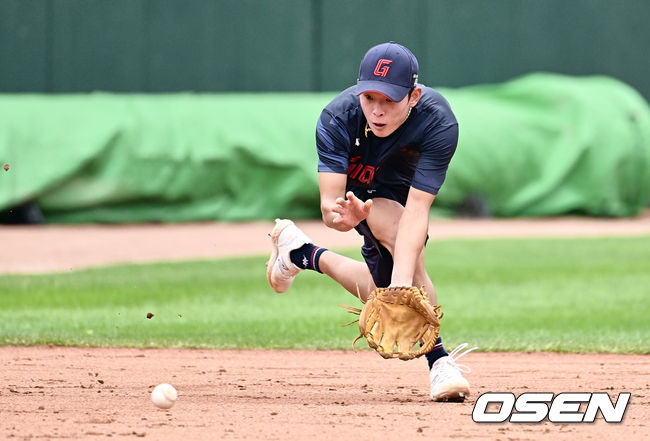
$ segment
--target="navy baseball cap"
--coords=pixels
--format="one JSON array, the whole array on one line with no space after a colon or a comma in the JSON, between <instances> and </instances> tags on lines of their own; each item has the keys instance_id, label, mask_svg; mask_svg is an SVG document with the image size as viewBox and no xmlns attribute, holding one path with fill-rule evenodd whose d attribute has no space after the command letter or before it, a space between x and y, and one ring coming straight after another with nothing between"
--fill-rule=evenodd
<instances>
[{"instance_id":1,"label":"navy baseball cap","mask_svg":"<svg viewBox=\"0 0 650 441\"><path fill-rule=\"evenodd\" d=\"M401 101L412 88L416 86L418 75L418 63L416 57L405 47L392 41L375 46L368 50L361 62L355 91L357 95L370 91L380 92L394 101Z\"/></svg>"}]
</instances>

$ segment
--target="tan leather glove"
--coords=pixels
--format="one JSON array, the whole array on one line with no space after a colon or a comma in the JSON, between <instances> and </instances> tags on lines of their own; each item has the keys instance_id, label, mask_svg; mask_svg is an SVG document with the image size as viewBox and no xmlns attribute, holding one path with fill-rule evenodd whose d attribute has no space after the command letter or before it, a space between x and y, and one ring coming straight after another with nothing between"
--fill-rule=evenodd
<instances>
[{"instance_id":1,"label":"tan leather glove","mask_svg":"<svg viewBox=\"0 0 650 441\"><path fill-rule=\"evenodd\" d=\"M439 306L432 306L423 288L409 287L391 287L387 288L378 288L372 291L362 310L346 307L350 312L359 314L359 325L360 335L353 344L362 337L366 338L370 347L374 349L384 358L398 358L402 360L411 360L431 351L438 337L440 325L439 320L443 315ZM414 348L418 342L422 342L422 346L418 349Z\"/></svg>"}]
</instances>

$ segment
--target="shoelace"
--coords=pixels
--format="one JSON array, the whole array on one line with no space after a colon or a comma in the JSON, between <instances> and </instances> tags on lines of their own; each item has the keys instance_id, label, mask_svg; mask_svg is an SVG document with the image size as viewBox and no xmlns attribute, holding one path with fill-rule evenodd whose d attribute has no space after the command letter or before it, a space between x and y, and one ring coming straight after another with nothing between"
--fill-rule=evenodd
<instances>
[{"instance_id":1,"label":"shoelace","mask_svg":"<svg viewBox=\"0 0 650 441\"><path fill-rule=\"evenodd\" d=\"M459 364L456 361L473 350L478 349L478 347L473 347L462 352L468 345L468 343L463 343L449 353L448 357L443 358L438 375L438 381L442 381L454 376L458 375L458 371L465 373L470 373L471 370L467 365Z\"/></svg>"}]
</instances>

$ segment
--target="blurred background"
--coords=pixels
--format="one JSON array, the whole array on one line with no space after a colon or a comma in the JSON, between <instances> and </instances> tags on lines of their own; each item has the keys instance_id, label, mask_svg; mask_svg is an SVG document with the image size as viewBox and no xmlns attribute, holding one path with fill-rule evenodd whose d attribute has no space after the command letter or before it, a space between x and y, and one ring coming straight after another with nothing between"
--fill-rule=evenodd
<instances>
[{"instance_id":1,"label":"blurred background","mask_svg":"<svg viewBox=\"0 0 650 441\"><path fill-rule=\"evenodd\" d=\"M449 87L506 81L518 75L540 70L574 75L607 74L624 81L650 99L650 58L646 55L650 44L650 4L643 0L619 2L605 0L545 1L509 0L452 2L436 0L389 1L383 0L277 0L270 2L251 0L228 1L192 0L4 0L0 1L0 85L2 92L58 93L103 91L156 93L186 91L214 92L335 91L344 89L355 81L360 59L370 46L392 39L409 47L419 58L423 83Z\"/></svg>"},{"instance_id":2,"label":"blurred background","mask_svg":"<svg viewBox=\"0 0 650 441\"><path fill-rule=\"evenodd\" d=\"M480 216L549 216L554 215L635 216L650 203L650 59L649 2L642 0L619 2L606 0L544 1L506 0L453 2L434 0L387 1L297 0L254 1L160 0L0 0L0 166L0 222L118 222L271 219L275 217L319 218L314 129L320 110L341 90L355 83L360 59L369 47L392 39L410 48L420 62L420 81L443 92L457 114L461 133L459 147L436 205L441 214Z\"/></svg>"}]
</instances>

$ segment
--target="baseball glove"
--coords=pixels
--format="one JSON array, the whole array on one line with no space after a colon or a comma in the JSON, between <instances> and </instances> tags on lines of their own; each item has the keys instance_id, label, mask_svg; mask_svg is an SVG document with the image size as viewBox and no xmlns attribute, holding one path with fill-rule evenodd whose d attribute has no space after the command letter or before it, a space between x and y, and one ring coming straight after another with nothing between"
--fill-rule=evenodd
<instances>
[{"instance_id":1,"label":"baseball glove","mask_svg":"<svg viewBox=\"0 0 650 441\"><path fill-rule=\"evenodd\" d=\"M372 291L362 310L342 305L351 313L359 315L359 324L360 336L354 340L353 345L362 337L366 338L370 347L374 349L384 358L398 358L402 360L410 360L431 351L438 337L440 325L439 320L443 315L439 306L432 306L423 288L409 287L391 287L387 288L377 288ZM414 351L414 347L418 342L422 342L421 347Z\"/></svg>"}]
</instances>

